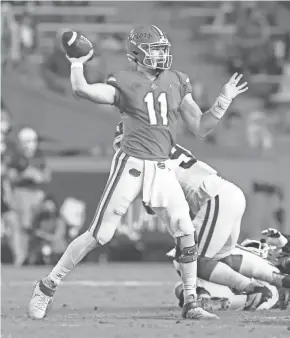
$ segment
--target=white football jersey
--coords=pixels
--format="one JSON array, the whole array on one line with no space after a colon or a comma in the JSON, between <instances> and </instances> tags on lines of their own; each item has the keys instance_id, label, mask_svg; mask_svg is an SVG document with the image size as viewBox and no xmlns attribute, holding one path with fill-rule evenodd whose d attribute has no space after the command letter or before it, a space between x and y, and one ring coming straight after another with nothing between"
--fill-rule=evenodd
<instances>
[{"instance_id":1,"label":"white football jersey","mask_svg":"<svg viewBox=\"0 0 290 338\"><path fill-rule=\"evenodd\" d=\"M171 150L170 158L172 163L173 170L175 170L176 174L181 181L186 181L188 185L190 185L193 190L197 190L201 185L205 178L211 175L217 175L217 171L208 165L204 162L197 160L192 153L188 150L177 144Z\"/></svg>"}]
</instances>

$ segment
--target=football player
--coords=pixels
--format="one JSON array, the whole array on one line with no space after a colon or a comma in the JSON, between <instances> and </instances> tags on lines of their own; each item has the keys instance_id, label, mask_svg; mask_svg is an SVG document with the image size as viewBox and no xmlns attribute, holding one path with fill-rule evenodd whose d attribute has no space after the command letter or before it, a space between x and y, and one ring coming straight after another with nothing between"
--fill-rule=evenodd
<instances>
[{"instance_id":1,"label":"football player","mask_svg":"<svg viewBox=\"0 0 290 338\"><path fill-rule=\"evenodd\" d=\"M197 301L196 290L197 249L194 230L189 215L189 209L182 190L168 160L171 148L175 141L177 123L179 115L194 134L203 136L218 123L235 97L247 90L247 82L239 85L242 75L234 74L224 87L211 109L203 114L192 98L189 77L179 71L171 70L172 58L170 51L171 45L165 33L154 25L133 29L127 40L127 58L134 63L131 69L120 71L109 77L107 83L88 84L83 73L83 64L93 56L93 49L85 56L78 58L68 58L71 63L71 82L73 91L82 98L101 104L115 105L119 109L124 125L124 135L121 147L114 156L108 181L93 219L87 231L72 242L60 260L50 273L39 281L36 286L28 308L29 315L34 318L43 318L58 286L64 278L83 258L89 251L110 241L123 216L136 198L141 196L145 205L157 214L170 220L167 224L169 233L174 237L178 251L177 259L180 264L185 300L182 312L183 319L216 318L216 316L201 309Z\"/></svg>"},{"instance_id":2,"label":"football player","mask_svg":"<svg viewBox=\"0 0 290 338\"><path fill-rule=\"evenodd\" d=\"M176 144L171 151L170 158L177 177L185 194L193 218L193 225L196 230L198 247L197 276L205 281L226 286L253 297L266 299L270 294L269 289L265 284L261 285L256 279L261 280L277 287L287 287L289 278L275 269L260 257L251 255L247 252L237 252L237 241L239 236L241 220L245 209L245 198L243 192L234 184L220 177L215 169L203 162L196 159L191 152ZM121 121L117 126L113 145L115 152L121 145L123 134L123 125ZM179 262L174 260L175 267L179 272ZM176 248L170 254L176 256Z\"/></svg>"},{"instance_id":3,"label":"football player","mask_svg":"<svg viewBox=\"0 0 290 338\"><path fill-rule=\"evenodd\" d=\"M289 295L286 290L279 289L276 287L266 282L260 281L259 282L261 286L259 291L257 287L254 292L242 292L232 289L225 285L207 281L200 278L197 279L197 293L202 301L203 308L207 310L225 310L229 309L234 310L248 310L252 311L257 310L267 310L276 307L282 309L286 309L289 302ZM178 301L178 306L183 307L183 294L182 283L178 282L174 288L174 293ZM174 259L173 261L174 267L179 275L178 264ZM272 265L273 271L276 271ZM170 256L171 252L167 254ZM270 261L268 264L271 265Z\"/></svg>"},{"instance_id":4,"label":"football player","mask_svg":"<svg viewBox=\"0 0 290 338\"><path fill-rule=\"evenodd\" d=\"M247 289L243 290L234 286L241 277L237 274L237 282L228 281L228 275L216 278L214 274L208 279L207 272L213 262L215 266L216 261L210 262L202 257L198 257L198 269L197 271L199 288L198 293L203 300L203 305L206 310L212 307L219 309L236 308L237 306L245 310L268 309L275 307L282 309L286 309L289 303L290 297L290 285L289 264L289 255L286 248L285 252L279 250L280 246L285 244L288 239L275 229L266 229L261 234L269 234L270 238L269 242L273 245L275 242L275 246L271 246L264 242L264 240L259 241L246 239L232 251L232 257L239 257L247 262L252 262L252 265L247 264L246 268L239 270L248 277L260 277L260 287L256 287L251 290ZM183 293L180 282L175 286L175 294L179 301L181 307L183 303ZM175 258L175 248L166 255L173 259L173 265L180 276L179 265ZM239 296L242 292L246 297L242 298Z\"/></svg>"},{"instance_id":5,"label":"football player","mask_svg":"<svg viewBox=\"0 0 290 338\"><path fill-rule=\"evenodd\" d=\"M204 309L235 309L239 308L245 310L255 310L268 309L276 307L283 309L288 308L290 292L289 285L290 275L284 274L280 264L273 264L273 257L267 253L272 249L268 245L255 240L245 240L241 245L237 245L231 254L242 257L247 257L248 262L252 259L254 265L261 265L265 268L267 266L263 280L258 281L261 287L256 287L252 290L243 290L231 287L232 283L228 283L226 275L216 281L214 277L210 281L200 278L198 278L198 286L197 292L203 303ZM279 285L274 286L265 281L272 277L270 271L274 274L283 274L284 278L284 288ZM206 271L210 265L209 261L205 261L199 257L198 260L198 276L199 277L204 275L203 271ZM181 283L177 283L175 287L175 294L181 307L183 304L183 293ZM175 248L166 255L172 259L174 267L180 276L179 265L175 258ZM255 275L255 266L252 270L252 275ZM245 272L249 276L249 270ZM257 272L261 269L258 267Z\"/></svg>"}]
</instances>

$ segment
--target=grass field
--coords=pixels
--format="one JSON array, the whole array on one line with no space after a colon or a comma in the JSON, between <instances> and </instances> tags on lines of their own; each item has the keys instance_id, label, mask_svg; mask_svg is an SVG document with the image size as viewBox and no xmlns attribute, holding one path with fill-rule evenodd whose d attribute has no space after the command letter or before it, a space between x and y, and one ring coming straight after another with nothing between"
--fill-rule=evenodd
<instances>
[{"instance_id":1,"label":"grass field","mask_svg":"<svg viewBox=\"0 0 290 338\"><path fill-rule=\"evenodd\" d=\"M102 338L131 338L135 337L146 338L190 337L255 338L274 338L290 337L290 311L271 310L267 312L219 312L220 321L196 321L182 320L173 293L173 287L178 279L170 264L153 264L141 263L132 264L81 265L72 272L57 292L52 310L44 320L36 321L27 317L26 308L32 292L33 283L39 278L48 272L48 267L28 267L17 269L10 266L2 266L2 307L1 316L2 322L1 337L6 338L89 338L93 337Z\"/></svg>"}]
</instances>

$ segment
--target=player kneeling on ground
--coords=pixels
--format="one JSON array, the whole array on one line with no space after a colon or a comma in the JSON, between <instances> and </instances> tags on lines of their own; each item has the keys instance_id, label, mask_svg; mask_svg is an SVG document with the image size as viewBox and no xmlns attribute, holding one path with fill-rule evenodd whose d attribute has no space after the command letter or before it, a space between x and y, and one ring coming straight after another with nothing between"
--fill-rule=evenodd
<instances>
[{"instance_id":1,"label":"player kneeling on ground","mask_svg":"<svg viewBox=\"0 0 290 338\"><path fill-rule=\"evenodd\" d=\"M266 267L265 262L268 266L263 277L261 276L263 280L269 280L276 282L276 286L270 284L264 281L258 281L271 290L272 296L267 298L258 288L253 292L249 294L247 298L244 298L240 295L236 295L237 291L225 286L229 285L226 281L226 276L224 276L225 283L219 283L209 282L200 278L198 280L198 293L203 300L205 309L234 309L239 308L253 310L269 309L274 308L286 309L288 307L290 298L289 286L290 276L286 273L289 273L290 250L289 249L289 236L283 235L276 229L268 228L261 233L268 238L260 241L247 239L242 242L242 245L238 245L232 254L248 257L248 261L252 261L256 268L256 272L260 270L258 266ZM182 284L178 283L175 288L175 294L179 301L179 305L182 306L183 300ZM208 261L198 258L198 276L203 275L202 271L207 269ZM166 254L173 259L173 264L179 275L178 264L174 258L174 250ZM253 265L251 274L255 275L255 268ZM278 275L283 277L283 279L273 277ZM216 280L211 277L211 281ZM249 275L250 271L245 272ZM272 280L270 272L272 271Z\"/></svg>"}]
</instances>

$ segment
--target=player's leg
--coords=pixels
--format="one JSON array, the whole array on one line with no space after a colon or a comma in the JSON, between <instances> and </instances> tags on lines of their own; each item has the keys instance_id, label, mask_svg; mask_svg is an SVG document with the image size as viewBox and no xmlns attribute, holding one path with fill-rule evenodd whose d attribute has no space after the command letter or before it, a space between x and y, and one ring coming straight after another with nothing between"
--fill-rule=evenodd
<instances>
[{"instance_id":1,"label":"player's leg","mask_svg":"<svg viewBox=\"0 0 290 338\"><path fill-rule=\"evenodd\" d=\"M289 276L284 274L280 273L279 269L271 264L265 259L239 246L240 247L235 248L231 255L227 256L221 260L236 271L250 278L255 278L267 282L272 285L280 287L290 288L290 280Z\"/></svg>"},{"instance_id":2,"label":"player's leg","mask_svg":"<svg viewBox=\"0 0 290 338\"><path fill-rule=\"evenodd\" d=\"M225 310L229 309L234 310L241 309L245 306L247 299L247 295L235 295L228 287L203 280L198 277L198 282L197 293L203 297L203 306L213 311L216 310ZM183 293L182 282L178 282L175 286L174 293L179 302L178 306L182 307L184 302ZM203 296L206 295L206 298Z\"/></svg>"},{"instance_id":3,"label":"player's leg","mask_svg":"<svg viewBox=\"0 0 290 338\"><path fill-rule=\"evenodd\" d=\"M157 209L154 211L161 216L168 226L168 229L170 233L174 238L176 245L176 259L180 266L180 273L183 284L185 303L182 314L184 318L194 319L205 318L216 318L218 317L201 309L197 301L196 289L197 281L197 247L195 229L193 228L189 214L189 208L182 190L174 174L173 175L169 183L168 207L162 213Z\"/></svg>"},{"instance_id":4,"label":"player's leg","mask_svg":"<svg viewBox=\"0 0 290 338\"><path fill-rule=\"evenodd\" d=\"M143 179L143 161L135 159L127 155L120 150L116 154L113 160L111 173L94 217L88 230L70 243L65 252L48 276L38 282L29 305L29 313L31 317L38 318L44 318L47 308L52 299L57 287L67 274L70 271L93 249L110 241L114 234L117 227L130 205L141 191ZM134 176L129 171L134 168Z\"/></svg>"},{"instance_id":5,"label":"player's leg","mask_svg":"<svg viewBox=\"0 0 290 338\"><path fill-rule=\"evenodd\" d=\"M197 214L193 222L194 226L198 229L199 257L198 262L198 274L199 278L215 283L224 285L242 291L252 284L250 279L238 273L228 266L217 261L219 256L229 255L235 246L239 235L241 221L245 208L245 200L244 195L241 190L230 182L224 181L220 194L208 201Z\"/></svg>"},{"instance_id":6,"label":"player's leg","mask_svg":"<svg viewBox=\"0 0 290 338\"><path fill-rule=\"evenodd\" d=\"M237 242L240 230L240 224L245 208L245 198L243 192L237 187L230 182L224 181L220 194L208 201L199 211L193 221L194 226L198 229L199 256L198 261L198 268L197 273L198 277L207 281L227 286L243 292L251 293L262 285L258 282L239 273L225 264L217 261L221 257L227 256L231 253Z\"/></svg>"},{"instance_id":7,"label":"player's leg","mask_svg":"<svg viewBox=\"0 0 290 338\"><path fill-rule=\"evenodd\" d=\"M240 225L246 207L245 197L242 191L236 185L224 180L223 187L218 195L207 202L198 213L193 221L193 224L198 230L199 255L205 257L219 259L230 254L231 250L234 249L238 239L240 231Z\"/></svg>"},{"instance_id":8,"label":"player's leg","mask_svg":"<svg viewBox=\"0 0 290 338\"><path fill-rule=\"evenodd\" d=\"M198 277L198 292L207 293L207 298L204 298L203 307L209 310L248 310L246 309L255 310L267 310L276 307L277 303L279 303L279 293L276 287L272 286L265 282L260 282L265 286L271 291L272 295L268 300L260 302L258 296L253 299L253 295L249 296L244 294L234 294L229 287L228 287L203 280ZM179 302L179 306L182 307L183 305L183 294L182 283L180 282L176 284L174 291L175 295Z\"/></svg>"},{"instance_id":9,"label":"player's leg","mask_svg":"<svg viewBox=\"0 0 290 338\"><path fill-rule=\"evenodd\" d=\"M247 297L246 297L248 309L254 310L263 303L268 301L273 296L266 285L261 284L261 282L247 277L235 271L230 267L223 263L206 257L198 257L197 264L197 275L199 279L217 285L221 285L235 290L239 293L245 293ZM202 295L202 304L203 308L208 309L212 308L215 309L225 309L229 306L229 302L224 297L217 299L207 296L205 300ZM180 275L180 264L175 260L173 260L173 264L178 274Z\"/></svg>"}]
</instances>

